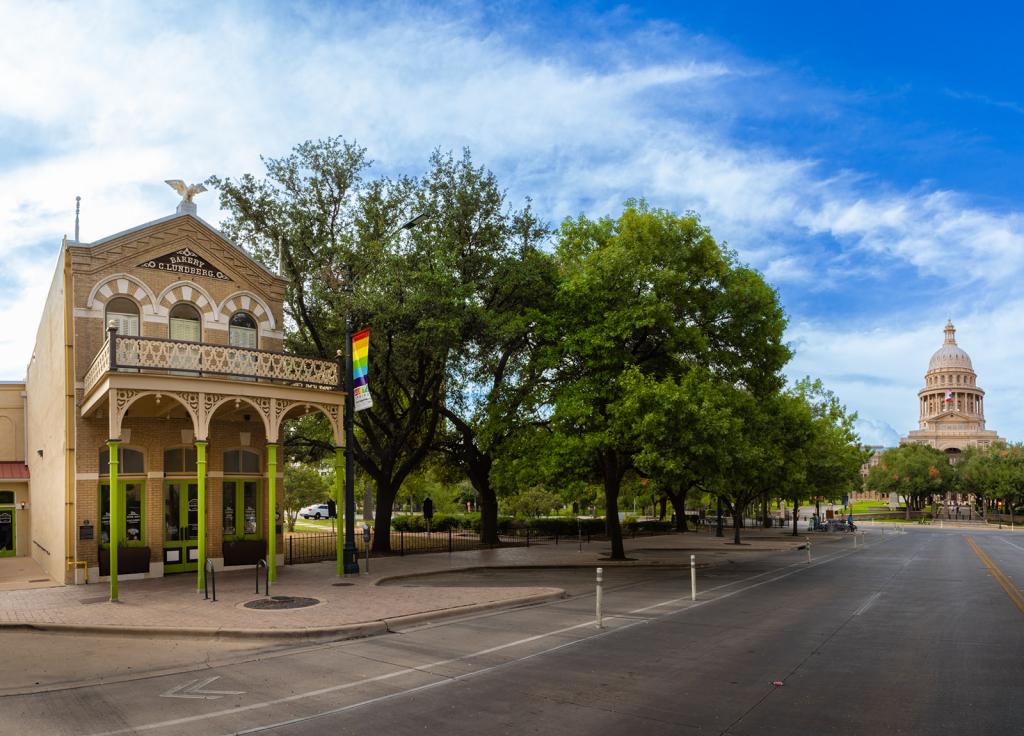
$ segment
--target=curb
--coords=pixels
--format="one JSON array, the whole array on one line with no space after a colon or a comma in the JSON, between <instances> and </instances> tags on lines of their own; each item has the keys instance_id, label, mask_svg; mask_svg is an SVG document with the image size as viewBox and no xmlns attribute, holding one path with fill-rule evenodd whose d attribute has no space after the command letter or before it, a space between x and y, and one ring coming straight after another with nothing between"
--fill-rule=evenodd
<instances>
[{"instance_id":1,"label":"curb","mask_svg":"<svg viewBox=\"0 0 1024 736\"><path fill-rule=\"evenodd\" d=\"M368 637L392 632L391 627L484 611L525 606L565 598L565 590L551 588L550 592L464 605L363 622L321 627L244 629L220 627L205 627L183 628L130 626L120 627L91 624L75 624L32 622L0 622L0 631L28 631L134 637L154 637L167 639L202 638L243 640L268 639L315 642L338 641Z\"/></svg>"}]
</instances>

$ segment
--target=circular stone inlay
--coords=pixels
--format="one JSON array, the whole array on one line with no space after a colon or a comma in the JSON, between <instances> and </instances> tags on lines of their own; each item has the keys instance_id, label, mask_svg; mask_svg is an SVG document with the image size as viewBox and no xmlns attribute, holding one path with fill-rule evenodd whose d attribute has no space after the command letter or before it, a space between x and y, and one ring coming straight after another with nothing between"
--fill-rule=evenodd
<instances>
[{"instance_id":1,"label":"circular stone inlay","mask_svg":"<svg viewBox=\"0 0 1024 736\"><path fill-rule=\"evenodd\" d=\"M247 602L243 605L247 608L259 610L281 610L302 608L317 605L320 601L314 598L287 596L273 596L268 598L263 598Z\"/></svg>"}]
</instances>

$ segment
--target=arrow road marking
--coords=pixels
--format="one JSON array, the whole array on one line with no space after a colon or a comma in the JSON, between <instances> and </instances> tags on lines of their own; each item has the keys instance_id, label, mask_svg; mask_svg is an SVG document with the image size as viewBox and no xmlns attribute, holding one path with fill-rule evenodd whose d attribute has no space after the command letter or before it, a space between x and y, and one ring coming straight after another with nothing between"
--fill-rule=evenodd
<instances>
[{"instance_id":1,"label":"arrow road marking","mask_svg":"<svg viewBox=\"0 0 1024 736\"><path fill-rule=\"evenodd\" d=\"M183 685L178 686L161 694L160 697L173 698L212 699L218 699L227 695L239 695L244 694L244 691L227 691L205 690L203 689L217 679L219 679L219 676L213 676L206 679L201 679L193 680Z\"/></svg>"}]
</instances>

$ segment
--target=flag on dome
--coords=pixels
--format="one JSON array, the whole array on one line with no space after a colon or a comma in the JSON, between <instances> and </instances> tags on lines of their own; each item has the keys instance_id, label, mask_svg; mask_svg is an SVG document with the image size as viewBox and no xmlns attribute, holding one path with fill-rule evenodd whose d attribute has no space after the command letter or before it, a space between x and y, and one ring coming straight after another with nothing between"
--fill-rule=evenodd
<instances>
[{"instance_id":1,"label":"flag on dome","mask_svg":"<svg viewBox=\"0 0 1024 736\"><path fill-rule=\"evenodd\" d=\"M368 368L368 354L370 330L366 329L353 335L352 340L353 390L353 408L355 412L373 407L372 399L369 391L367 378Z\"/></svg>"},{"instance_id":2,"label":"flag on dome","mask_svg":"<svg viewBox=\"0 0 1024 736\"><path fill-rule=\"evenodd\" d=\"M953 400L952 391L948 389L945 395L945 401L948 403L952 403Z\"/></svg>"}]
</instances>

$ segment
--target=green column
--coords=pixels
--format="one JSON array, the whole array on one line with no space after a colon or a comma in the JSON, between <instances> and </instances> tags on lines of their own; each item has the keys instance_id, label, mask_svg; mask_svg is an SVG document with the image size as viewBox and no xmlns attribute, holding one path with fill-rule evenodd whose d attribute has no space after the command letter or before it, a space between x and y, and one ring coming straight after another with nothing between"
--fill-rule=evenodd
<instances>
[{"instance_id":1,"label":"green column","mask_svg":"<svg viewBox=\"0 0 1024 736\"><path fill-rule=\"evenodd\" d=\"M109 450L109 508L110 512L109 527L109 546L110 598L111 602L118 601L118 553L119 543L118 533L120 526L119 520L123 514L120 505L118 475L118 451L120 440L110 439L107 443Z\"/></svg>"},{"instance_id":2,"label":"green column","mask_svg":"<svg viewBox=\"0 0 1024 736\"><path fill-rule=\"evenodd\" d=\"M277 581L276 570L276 525L276 508L277 504L276 493L277 469L277 453L278 445L273 443L267 443L268 460L267 464L268 472L268 542L267 546L268 552L267 564L269 581Z\"/></svg>"},{"instance_id":3,"label":"green column","mask_svg":"<svg viewBox=\"0 0 1024 736\"><path fill-rule=\"evenodd\" d=\"M343 556L344 542L341 523L343 502L344 447L335 447L334 474L334 496L338 513L335 526L337 531L336 540L336 570L339 577L344 576L344 560Z\"/></svg>"},{"instance_id":4,"label":"green column","mask_svg":"<svg viewBox=\"0 0 1024 736\"><path fill-rule=\"evenodd\" d=\"M206 535L207 516L206 509L206 468L207 460L206 453L208 442L204 440L197 440L195 444L197 452L197 481L198 503L198 552L197 589L203 589L205 584L205 578L207 554Z\"/></svg>"}]
</instances>

